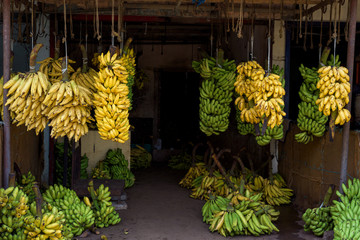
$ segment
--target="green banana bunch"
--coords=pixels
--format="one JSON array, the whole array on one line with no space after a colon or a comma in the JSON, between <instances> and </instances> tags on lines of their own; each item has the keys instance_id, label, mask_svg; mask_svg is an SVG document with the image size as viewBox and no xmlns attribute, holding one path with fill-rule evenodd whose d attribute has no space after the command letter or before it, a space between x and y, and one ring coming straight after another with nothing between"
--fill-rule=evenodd
<instances>
[{"instance_id":1,"label":"green banana bunch","mask_svg":"<svg viewBox=\"0 0 360 240\"><path fill-rule=\"evenodd\" d=\"M112 205L111 200L111 194L109 190L109 187L105 187L102 183L97 190L95 192L96 199L94 201L96 200L98 204L97 205L89 203L88 205L92 205L95 219L95 226L100 228L107 227L111 225L115 225L121 221L121 219L117 213Z\"/></svg>"},{"instance_id":2,"label":"green banana bunch","mask_svg":"<svg viewBox=\"0 0 360 240\"><path fill-rule=\"evenodd\" d=\"M209 199L209 194L211 194L215 195L218 190L217 188L216 190L217 182L223 178L223 177L219 171L215 171L211 174L208 172L194 179L192 183L192 192L190 195L191 198L198 199L202 199L206 200Z\"/></svg>"},{"instance_id":3,"label":"green banana bunch","mask_svg":"<svg viewBox=\"0 0 360 240\"><path fill-rule=\"evenodd\" d=\"M177 155L172 155L169 160L168 166L173 169L180 170L189 170L192 165L192 157L189 153L185 152L182 153ZM196 155L195 158L195 162L199 162L203 160L203 157L200 155Z\"/></svg>"},{"instance_id":4,"label":"green banana bunch","mask_svg":"<svg viewBox=\"0 0 360 240\"><path fill-rule=\"evenodd\" d=\"M243 197L243 200L234 205L230 202L229 204L229 199L225 200L227 198L216 197L216 199L209 199L210 202L203 206L203 219L210 225L209 230L213 232L217 231L224 236L247 235L259 236L265 234L269 234L275 231L279 231L277 227L272 222L272 215L278 217L279 212L274 210L273 207L266 205L259 201L261 194L251 195L249 190L248 189Z\"/></svg>"},{"instance_id":5,"label":"green banana bunch","mask_svg":"<svg viewBox=\"0 0 360 240\"><path fill-rule=\"evenodd\" d=\"M334 62L334 56L335 55L331 54L330 58L327 62L328 67L329 66L333 66L340 67L341 65L341 61L339 59L339 55L336 55L335 60L335 65Z\"/></svg>"},{"instance_id":6,"label":"green banana bunch","mask_svg":"<svg viewBox=\"0 0 360 240\"><path fill-rule=\"evenodd\" d=\"M262 135L256 136L256 140L259 145L262 146L269 144L272 139L279 140L283 138L283 125L281 124L280 126L276 126L272 128L268 127L267 127L264 135ZM262 129L262 124L260 121L259 126L259 128Z\"/></svg>"},{"instance_id":7,"label":"green banana bunch","mask_svg":"<svg viewBox=\"0 0 360 240\"><path fill-rule=\"evenodd\" d=\"M331 213L334 223L334 239L360 239L360 234L358 230L360 226L360 180L355 178L352 180L348 180L347 186L344 184L341 186L343 190L344 194L342 194L338 191L336 191L337 196L339 197L341 201L333 200L334 205L331 209Z\"/></svg>"},{"instance_id":8,"label":"green banana bunch","mask_svg":"<svg viewBox=\"0 0 360 240\"><path fill-rule=\"evenodd\" d=\"M304 227L304 231L311 231L317 236L322 236L326 230L327 231L334 229L333 228L333 223L330 212L330 208L328 207L322 207L324 208L319 208L307 209L305 213L303 214L302 219L303 219L305 223Z\"/></svg>"},{"instance_id":9,"label":"green banana bunch","mask_svg":"<svg viewBox=\"0 0 360 240\"><path fill-rule=\"evenodd\" d=\"M78 202L76 203L71 205L65 210L66 222L67 227L69 228L74 236L79 236L84 231L94 225L95 219L94 213L93 213L92 209L83 202Z\"/></svg>"},{"instance_id":10,"label":"green banana bunch","mask_svg":"<svg viewBox=\"0 0 360 240\"><path fill-rule=\"evenodd\" d=\"M88 175L87 171L88 163L89 160L87 156L86 155L85 153L81 158L80 171L80 178L83 179L88 179Z\"/></svg>"},{"instance_id":11,"label":"green banana bunch","mask_svg":"<svg viewBox=\"0 0 360 240\"><path fill-rule=\"evenodd\" d=\"M0 239L25 239L23 234L24 228L24 219L27 212L29 208L28 202L28 198L24 192L18 187L10 187L6 189L2 188L0 190Z\"/></svg>"},{"instance_id":12,"label":"green banana bunch","mask_svg":"<svg viewBox=\"0 0 360 240\"><path fill-rule=\"evenodd\" d=\"M127 188L133 186L135 182L135 177L133 173L126 167L121 167L118 165L114 165L111 167L111 171L112 179L120 179L125 181L125 188Z\"/></svg>"},{"instance_id":13,"label":"green banana bunch","mask_svg":"<svg viewBox=\"0 0 360 240\"><path fill-rule=\"evenodd\" d=\"M20 182L18 184L22 190L28 197L28 202L31 203L35 200L35 194L33 190L33 188L35 181L35 175L34 177L30 171L26 174L28 175L24 174L21 177L21 178Z\"/></svg>"},{"instance_id":14,"label":"green banana bunch","mask_svg":"<svg viewBox=\"0 0 360 240\"><path fill-rule=\"evenodd\" d=\"M255 135L255 131L254 126L253 124L241 121L241 116L240 118L241 113L238 109L237 107L236 110L236 115L237 127L239 134L243 135L247 135L250 134Z\"/></svg>"},{"instance_id":15,"label":"green banana bunch","mask_svg":"<svg viewBox=\"0 0 360 240\"><path fill-rule=\"evenodd\" d=\"M298 126L302 132L295 135L295 139L297 142L306 144L313 140L314 137L319 137L323 136L326 130L325 126L329 118L323 114L319 109L315 102L319 97L319 91L316 86L319 80L318 69L316 68L307 68L302 63L299 69L304 81L300 88L299 93L302 102L298 104L299 112L297 122L298 122Z\"/></svg>"},{"instance_id":16,"label":"green banana bunch","mask_svg":"<svg viewBox=\"0 0 360 240\"><path fill-rule=\"evenodd\" d=\"M137 147L132 148L131 151L131 165L130 163L131 169L147 168L151 166L150 165L152 160L152 155L145 149L138 145L135 146Z\"/></svg>"},{"instance_id":17,"label":"green banana bunch","mask_svg":"<svg viewBox=\"0 0 360 240\"><path fill-rule=\"evenodd\" d=\"M68 194L69 191L73 191L61 185L55 184L54 184L47 189L42 196L45 202L49 203L57 207L60 207L60 200L64 199L65 195Z\"/></svg>"},{"instance_id":18,"label":"green banana bunch","mask_svg":"<svg viewBox=\"0 0 360 240\"><path fill-rule=\"evenodd\" d=\"M203 80L199 89L200 93L200 107L199 114L200 120L199 122L200 130L208 136L213 134L217 135L227 130L229 123L229 117L231 110L230 105L232 98L236 74L235 75L236 67L234 60L223 60L221 56L217 61L215 58L209 57L211 58L204 58L198 62L197 61L193 61L192 65L195 71L200 74Z\"/></svg>"},{"instance_id":19,"label":"green banana bunch","mask_svg":"<svg viewBox=\"0 0 360 240\"><path fill-rule=\"evenodd\" d=\"M111 179L110 169L107 164L107 163L103 161L99 161L95 167L92 171L92 178L95 179Z\"/></svg>"}]
</instances>

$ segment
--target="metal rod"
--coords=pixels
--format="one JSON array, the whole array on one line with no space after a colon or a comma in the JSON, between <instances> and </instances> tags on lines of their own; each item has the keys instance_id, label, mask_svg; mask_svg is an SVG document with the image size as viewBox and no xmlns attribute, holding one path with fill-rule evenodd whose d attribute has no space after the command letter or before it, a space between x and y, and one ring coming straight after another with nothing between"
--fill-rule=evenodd
<instances>
[{"instance_id":1,"label":"metal rod","mask_svg":"<svg viewBox=\"0 0 360 240\"><path fill-rule=\"evenodd\" d=\"M357 0L350 0L350 12L349 33L349 37L347 53L347 67L349 71L351 91L353 86L353 77L354 57L355 47L356 29L357 7ZM346 183L347 177L348 156L349 148L350 121L344 124L343 131L342 154L341 163L340 182L340 186L344 183ZM351 112L352 90L349 94L349 102L346 107ZM341 193L342 191L341 187L339 189Z\"/></svg>"},{"instance_id":2,"label":"metal rod","mask_svg":"<svg viewBox=\"0 0 360 240\"><path fill-rule=\"evenodd\" d=\"M10 52L11 44L11 37L10 4L10 0L3 0L3 60L3 83L5 84L10 78L10 66L11 50ZM7 100L7 95L8 89L4 89L3 99L4 111L4 142L3 146L4 150L3 157L3 184L6 189L9 184L9 176L11 169L10 143L10 118L8 106L4 106Z\"/></svg>"}]
</instances>

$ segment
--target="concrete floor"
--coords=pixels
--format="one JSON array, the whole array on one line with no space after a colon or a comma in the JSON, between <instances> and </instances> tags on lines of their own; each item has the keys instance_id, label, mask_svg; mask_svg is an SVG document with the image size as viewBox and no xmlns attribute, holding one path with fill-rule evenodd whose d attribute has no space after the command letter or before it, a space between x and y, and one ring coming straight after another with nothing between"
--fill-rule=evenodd
<instances>
[{"instance_id":1,"label":"concrete floor","mask_svg":"<svg viewBox=\"0 0 360 240\"><path fill-rule=\"evenodd\" d=\"M211 233L208 229L208 225L202 222L201 209L205 201L195 200L189 197L189 190L181 188L178 183L186 172L173 170L166 167L152 167L152 168L135 172L136 178L136 182L134 186L126 191L128 197L127 204L129 209L120 211L120 215L122 219L120 224L105 229L101 229L101 234L105 234L111 240L207 240L225 239L219 233ZM246 237L242 236L232 237L226 239L258 239L274 240L319 239L310 234L304 232L300 224L300 214L291 207L280 207L281 214L279 220L275 223L280 230L280 233L258 237ZM85 238L89 240L100 239L100 235L92 235Z\"/></svg>"}]
</instances>

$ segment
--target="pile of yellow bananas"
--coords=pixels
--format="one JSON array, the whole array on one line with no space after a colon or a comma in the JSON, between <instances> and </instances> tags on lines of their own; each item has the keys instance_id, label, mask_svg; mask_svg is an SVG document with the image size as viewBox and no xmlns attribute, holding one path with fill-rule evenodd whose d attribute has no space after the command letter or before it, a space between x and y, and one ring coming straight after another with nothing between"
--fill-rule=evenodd
<instances>
[{"instance_id":1,"label":"pile of yellow bananas","mask_svg":"<svg viewBox=\"0 0 360 240\"><path fill-rule=\"evenodd\" d=\"M196 163L195 166L191 166L190 168L184 177L179 183L180 186L187 188L191 188L193 180L202 175L204 175L207 173L207 169L205 163L201 162L200 163Z\"/></svg>"},{"instance_id":2,"label":"pile of yellow bananas","mask_svg":"<svg viewBox=\"0 0 360 240\"><path fill-rule=\"evenodd\" d=\"M48 76L50 82L53 83L59 82L62 78L62 64L63 58L55 59L49 57L37 63L40 64L39 71L43 73L47 76ZM75 61L68 59L68 64L67 69L69 74L74 72L74 69L69 65L75 63Z\"/></svg>"},{"instance_id":3,"label":"pile of yellow bananas","mask_svg":"<svg viewBox=\"0 0 360 240\"><path fill-rule=\"evenodd\" d=\"M124 62L120 59L116 53L111 55L110 50L106 55L102 54L99 56L100 66L100 70L97 77L95 77L95 86L97 90L94 96L95 116L99 133L102 139L115 141L123 143L129 139L129 127L128 110L130 106L130 102L128 98L129 89L127 85L128 74L124 66Z\"/></svg>"},{"instance_id":4,"label":"pile of yellow bananas","mask_svg":"<svg viewBox=\"0 0 360 240\"><path fill-rule=\"evenodd\" d=\"M47 116L50 121L49 126L52 126L51 137L57 138L66 136L70 139L74 138L76 142L84 135L88 132L88 128L87 124L91 119L90 112L92 103L91 92L87 89L78 85L73 80L69 81L63 80L52 85L43 102L43 114Z\"/></svg>"},{"instance_id":5,"label":"pile of yellow bananas","mask_svg":"<svg viewBox=\"0 0 360 240\"><path fill-rule=\"evenodd\" d=\"M3 77L1 77L0 80L0 109L1 117L3 120L3 111L4 107L3 102ZM15 116L13 112L10 112L11 119L12 118L16 117ZM14 77L15 75L16 74L12 73L11 72L10 79Z\"/></svg>"},{"instance_id":6,"label":"pile of yellow bananas","mask_svg":"<svg viewBox=\"0 0 360 240\"><path fill-rule=\"evenodd\" d=\"M351 113L346 109L344 109L345 105L349 102L350 85L349 80L348 69L344 67L338 67L324 66L318 70L319 75L320 79L316 86L320 91L319 99L315 102L319 107L319 111L325 115L330 117L331 113L337 111L337 115L334 123L342 125L347 122L351 119Z\"/></svg>"},{"instance_id":7,"label":"pile of yellow bananas","mask_svg":"<svg viewBox=\"0 0 360 240\"><path fill-rule=\"evenodd\" d=\"M271 129L281 124L286 113L282 109L284 102L282 98L285 94L282 80L279 75L272 73L265 75L264 69L255 61L251 61L241 64L236 68L239 74L235 83L235 90L239 95L235 102L241 112L240 117L243 122L248 122L253 124L257 124L265 118L268 118L268 125Z\"/></svg>"},{"instance_id":8,"label":"pile of yellow bananas","mask_svg":"<svg viewBox=\"0 0 360 240\"><path fill-rule=\"evenodd\" d=\"M9 105L9 110L15 114L14 122L16 122L18 126L24 124L27 126L27 130L35 129L37 135L38 134L45 129L48 119L42 114L41 103L45 99L45 95L49 89L50 85L46 75L41 72L35 72L35 60L38 52L43 45L38 43L33 49L31 53L30 60L31 71L27 73L19 73L14 75L4 86L5 89L9 89L7 94L8 98L6 105Z\"/></svg>"}]
</instances>

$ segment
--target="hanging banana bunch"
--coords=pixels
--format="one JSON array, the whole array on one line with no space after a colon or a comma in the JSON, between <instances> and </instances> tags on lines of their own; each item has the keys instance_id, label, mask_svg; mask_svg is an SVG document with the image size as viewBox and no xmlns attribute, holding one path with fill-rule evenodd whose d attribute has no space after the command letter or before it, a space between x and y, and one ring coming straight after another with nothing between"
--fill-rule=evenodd
<instances>
[{"instance_id":1,"label":"hanging banana bunch","mask_svg":"<svg viewBox=\"0 0 360 240\"><path fill-rule=\"evenodd\" d=\"M132 88L134 84L136 69L134 50L129 48L130 43L132 42L132 38L130 38L125 42L123 53L121 59L123 61L124 65L125 68L128 73L127 85L129 90L128 97L130 101L130 105L129 110L133 109L132 108L133 95Z\"/></svg>"},{"instance_id":2,"label":"hanging banana bunch","mask_svg":"<svg viewBox=\"0 0 360 240\"><path fill-rule=\"evenodd\" d=\"M35 72L35 61L38 52L43 45L38 43L33 49L30 56L30 71L26 73L19 73L14 75L4 86L5 89L9 89L7 94L8 98L6 104L9 105L9 110L15 114L14 123L17 123L17 126L24 124L27 128L28 131L35 128L36 134L38 134L45 129L48 119L41 112L41 103L45 98L45 94L49 91L50 84L46 75L39 71Z\"/></svg>"},{"instance_id":3,"label":"hanging banana bunch","mask_svg":"<svg viewBox=\"0 0 360 240\"><path fill-rule=\"evenodd\" d=\"M71 75L70 80L74 80L76 84L81 86L89 90L93 93L97 90L96 89L94 85L95 81L94 77L98 76L97 75L97 72L92 68L88 67L88 63L87 54L85 47L81 43L80 48L82 53L83 59L83 66L79 68Z\"/></svg>"},{"instance_id":4,"label":"hanging banana bunch","mask_svg":"<svg viewBox=\"0 0 360 240\"><path fill-rule=\"evenodd\" d=\"M90 115L90 112L92 104L92 93L87 89L79 85L73 80L68 80L68 72L65 70L62 80L53 84L45 98L42 105L42 113L47 116L50 121L49 126L52 126L51 137L57 138L66 136L70 139L74 138L75 142L76 142L84 135L88 132L88 128L87 123L93 120ZM66 61L64 61L62 66L66 67Z\"/></svg>"},{"instance_id":5,"label":"hanging banana bunch","mask_svg":"<svg viewBox=\"0 0 360 240\"><path fill-rule=\"evenodd\" d=\"M50 57L48 58L47 58L42 61L38 62L38 64L41 64L39 70L41 72L45 74L49 79L51 83L61 82L60 81L62 78L62 64L63 58L55 59L54 59ZM68 59L68 63L69 63L67 67L69 73L71 73L75 72L73 68L69 65L75 63L75 61Z\"/></svg>"},{"instance_id":6,"label":"hanging banana bunch","mask_svg":"<svg viewBox=\"0 0 360 240\"><path fill-rule=\"evenodd\" d=\"M100 70L97 77L95 77L95 86L97 90L94 96L95 116L99 133L102 139L107 140L111 140L123 143L129 139L129 128L130 126L128 117L129 113L130 101L128 97L129 89L127 85L128 81L128 72L124 66L125 64L122 59L118 58L118 53L111 54L110 51L99 56L100 66Z\"/></svg>"}]
</instances>

